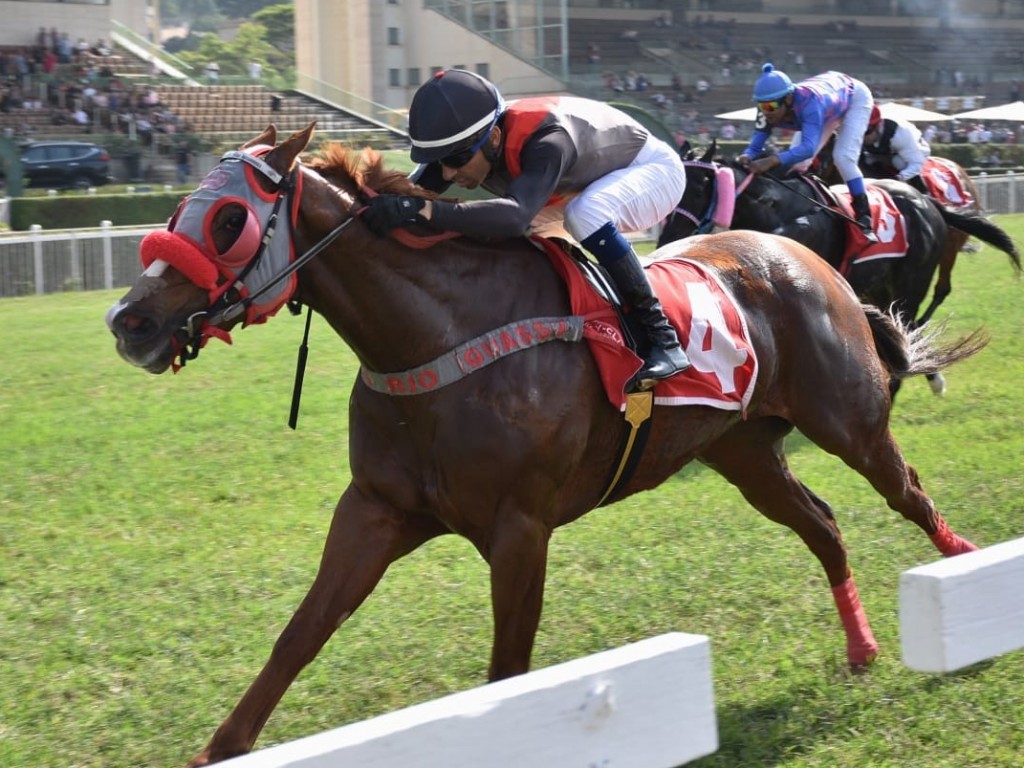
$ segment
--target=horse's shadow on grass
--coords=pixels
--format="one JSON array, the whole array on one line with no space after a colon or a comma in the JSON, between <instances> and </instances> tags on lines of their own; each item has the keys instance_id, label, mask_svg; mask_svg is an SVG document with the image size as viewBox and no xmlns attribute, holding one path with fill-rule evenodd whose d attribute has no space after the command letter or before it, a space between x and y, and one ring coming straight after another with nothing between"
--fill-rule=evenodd
<instances>
[{"instance_id":1,"label":"horse's shadow on grass","mask_svg":"<svg viewBox=\"0 0 1024 768\"><path fill-rule=\"evenodd\" d=\"M746 705L717 706L716 711L720 746L716 753L685 765L695 768L764 768L791 763L795 758L812 753L816 744L858 726L862 713L845 706L841 700L825 703L812 711L808 706L808 693L804 684L795 683L787 692L768 700L753 701ZM917 692L933 693L944 686L952 685L988 670L996 660L988 660L948 675L912 677L890 689L887 696L895 700Z\"/></svg>"}]
</instances>

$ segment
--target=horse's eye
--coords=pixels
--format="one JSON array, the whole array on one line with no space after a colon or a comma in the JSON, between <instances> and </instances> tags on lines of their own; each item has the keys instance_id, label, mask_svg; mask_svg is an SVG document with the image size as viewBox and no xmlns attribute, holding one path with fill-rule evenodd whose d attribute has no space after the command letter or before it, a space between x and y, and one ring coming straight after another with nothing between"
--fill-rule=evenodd
<instances>
[{"instance_id":1,"label":"horse's eye","mask_svg":"<svg viewBox=\"0 0 1024 768\"><path fill-rule=\"evenodd\" d=\"M234 213L229 216L226 222L225 226L232 231L241 231L245 223L246 217L245 213Z\"/></svg>"}]
</instances>

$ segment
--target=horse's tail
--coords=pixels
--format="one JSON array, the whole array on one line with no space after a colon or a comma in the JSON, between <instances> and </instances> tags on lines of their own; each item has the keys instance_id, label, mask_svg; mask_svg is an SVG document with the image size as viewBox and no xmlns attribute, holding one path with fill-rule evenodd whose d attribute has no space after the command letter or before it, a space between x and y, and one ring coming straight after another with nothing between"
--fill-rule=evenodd
<instances>
[{"instance_id":1,"label":"horse's tail","mask_svg":"<svg viewBox=\"0 0 1024 768\"><path fill-rule=\"evenodd\" d=\"M885 312L872 305L862 303L872 334L876 350L881 361L892 377L899 380L914 376L937 373L955 363L968 358L982 350L990 340L988 334L980 327L967 335L951 341L944 341L939 338L945 328L945 323L915 328L905 323L893 311Z\"/></svg>"},{"instance_id":2,"label":"horse's tail","mask_svg":"<svg viewBox=\"0 0 1024 768\"><path fill-rule=\"evenodd\" d=\"M1021 259L1013 241L1005 231L989 220L981 215L957 212L943 206L933 199L929 197L931 201L940 212L947 226L954 228L973 236L1001 250L1009 255L1018 273L1022 271Z\"/></svg>"}]
</instances>

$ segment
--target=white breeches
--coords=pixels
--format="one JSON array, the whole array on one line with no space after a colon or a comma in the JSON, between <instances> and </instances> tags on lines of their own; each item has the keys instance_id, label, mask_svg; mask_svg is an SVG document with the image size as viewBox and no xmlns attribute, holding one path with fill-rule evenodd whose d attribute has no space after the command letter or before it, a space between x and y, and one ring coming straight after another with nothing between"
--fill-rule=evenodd
<instances>
[{"instance_id":1,"label":"white breeches","mask_svg":"<svg viewBox=\"0 0 1024 768\"><path fill-rule=\"evenodd\" d=\"M659 224L678 204L683 194L686 182L685 169L676 151L666 143L652 136L629 166L612 172L594 181L566 204L564 216L564 224L567 232L577 241L582 241L609 222L613 222L621 233L642 231Z\"/></svg>"}]
</instances>

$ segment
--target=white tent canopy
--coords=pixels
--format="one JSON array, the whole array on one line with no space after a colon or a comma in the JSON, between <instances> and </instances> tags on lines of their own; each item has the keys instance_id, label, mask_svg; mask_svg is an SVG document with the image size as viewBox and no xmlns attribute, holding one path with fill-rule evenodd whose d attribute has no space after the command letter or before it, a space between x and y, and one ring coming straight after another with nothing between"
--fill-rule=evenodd
<instances>
[{"instance_id":1,"label":"white tent canopy","mask_svg":"<svg viewBox=\"0 0 1024 768\"><path fill-rule=\"evenodd\" d=\"M893 102L879 103L880 110L883 116L892 119L901 119L913 122L937 122L950 120L954 118L944 114ZM757 111L756 107L749 108L718 114L714 116L720 119L746 121L752 121L756 119Z\"/></svg>"},{"instance_id":2,"label":"white tent canopy","mask_svg":"<svg viewBox=\"0 0 1024 768\"><path fill-rule=\"evenodd\" d=\"M973 110L955 115L955 119L990 120L998 120L1024 122L1024 101L1015 101L1007 104Z\"/></svg>"},{"instance_id":3,"label":"white tent canopy","mask_svg":"<svg viewBox=\"0 0 1024 768\"><path fill-rule=\"evenodd\" d=\"M883 117L896 120L900 119L911 122L936 122L953 120L952 116L895 102L878 103Z\"/></svg>"},{"instance_id":4,"label":"white tent canopy","mask_svg":"<svg viewBox=\"0 0 1024 768\"><path fill-rule=\"evenodd\" d=\"M733 111L714 115L716 118L729 120L750 121L754 121L756 118L757 111L756 107L750 107L750 108Z\"/></svg>"}]
</instances>

